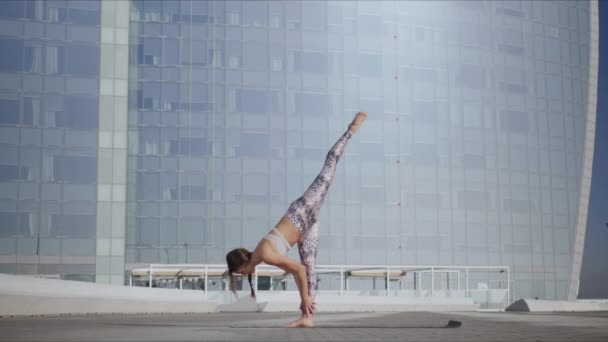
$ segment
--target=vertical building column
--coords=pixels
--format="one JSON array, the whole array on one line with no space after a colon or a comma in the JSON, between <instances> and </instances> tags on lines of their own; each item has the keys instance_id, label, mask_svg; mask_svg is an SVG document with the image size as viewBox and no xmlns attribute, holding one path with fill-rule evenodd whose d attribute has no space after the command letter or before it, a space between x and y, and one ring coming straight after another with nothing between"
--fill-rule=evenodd
<instances>
[{"instance_id":1,"label":"vertical building column","mask_svg":"<svg viewBox=\"0 0 608 342\"><path fill-rule=\"evenodd\" d=\"M124 281L126 209L127 149L128 87L129 0L101 0L100 92L99 111L98 158L97 218L96 282L122 285Z\"/></svg>"},{"instance_id":2,"label":"vertical building column","mask_svg":"<svg viewBox=\"0 0 608 342\"><path fill-rule=\"evenodd\" d=\"M591 181L594 152L594 147L596 124L597 100L598 74L599 52L599 27L598 0L591 0L589 3L589 21L590 25L589 44L589 69L587 99L585 135L583 155L581 170L579 204L574 238L572 264L568 293L568 300L576 300L578 295L580 280L580 273L581 269L587 223Z\"/></svg>"}]
</instances>

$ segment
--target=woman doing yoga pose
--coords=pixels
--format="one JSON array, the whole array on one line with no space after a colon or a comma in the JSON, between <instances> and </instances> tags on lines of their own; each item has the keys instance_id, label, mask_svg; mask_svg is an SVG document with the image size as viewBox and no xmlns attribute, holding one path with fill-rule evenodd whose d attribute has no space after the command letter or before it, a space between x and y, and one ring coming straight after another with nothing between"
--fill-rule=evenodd
<instances>
[{"instance_id":1,"label":"woman doing yoga pose","mask_svg":"<svg viewBox=\"0 0 608 342\"><path fill-rule=\"evenodd\" d=\"M302 196L291 203L286 213L277 224L259 243L253 252L240 248L230 251L226 256L228 270L231 280L231 288L236 294L233 274L237 273L243 275L247 274L251 290L251 295L255 297L251 276L255 271L255 267L262 262L278 267L293 275L300 294L302 316L287 326L294 327L312 327L314 322L315 305L314 301L317 288L317 279L315 269L315 263L319 234L319 225L318 220L320 209L335 173L337 164L344 151L346 144L367 117L367 113L359 112L355 116L347 130L328 152L322 170ZM297 242L301 262L295 261L287 257L285 253Z\"/></svg>"}]
</instances>

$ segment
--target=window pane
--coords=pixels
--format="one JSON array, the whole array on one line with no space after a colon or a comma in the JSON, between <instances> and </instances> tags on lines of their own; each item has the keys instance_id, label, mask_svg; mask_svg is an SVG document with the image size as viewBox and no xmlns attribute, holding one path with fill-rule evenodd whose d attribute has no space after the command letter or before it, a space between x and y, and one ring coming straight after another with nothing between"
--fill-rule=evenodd
<instances>
[{"instance_id":1,"label":"window pane","mask_svg":"<svg viewBox=\"0 0 608 342\"><path fill-rule=\"evenodd\" d=\"M98 47L82 46L68 46L67 49L68 60L67 67L68 72L75 75L99 75L99 58L100 56Z\"/></svg>"},{"instance_id":2,"label":"window pane","mask_svg":"<svg viewBox=\"0 0 608 342\"><path fill-rule=\"evenodd\" d=\"M56 181L63 181L82 184L90 184L96 182L97 168L97 161L95 157L72 156L55 156L53 160L53 179Z\"/></svg>"},{"instance_id":3,"label":"window pane","mask_svg":"<svg viewBox=\"0 0 608 342\"><path fill-rule=\"evenodd\" d=\"M298 51L294 51L294 71L310 72L315 73L326 73L329 71L327 54L323 53L316 52Z\"/></svg>"},{"instance_id":4,"label":"window pane","mask_svg":"<svg viewBox=\"0 0 608 342\"><path fill-rule=\"evenodd\" d=\"M269 111L269 99L268 92L264 90L246 89L236 89L236 112L255 112L260 113Z\"/></svg>"},{"instance_id":5,"label":"window pane","mask_svg":"<svg viewBox=\"0 0 608 342\"><path fill-rule=\"evenodd\" d=\"M58 127L76 128L83 129L93 129L98 127L98 98L72 97L66 97L65 102L65 112L57 124Z\"/></svg>"},{"instance_id":6,"label":"window pane","mask_svg":"<svg viewBox=\"0 0 608 342\"><path fill-rule=\"evenodd\" d=\"M52 236L84 237L94 237L96 234L96 215L57 214L51 216L51 222Z\"/></svg>"},{"instance_id":7,"label":"window pane","mask_svg":"<svg viewBox=\"0 0 608 342\"><path fill-rule=\"evenodd\" d=\"M6 19L19 18L24 18L24 1L20 0L11 0L7 1L2 1L2 9L0 12L0 18Z\"/></svg>"},{"instance_id":8,"label":"window pane","mask_svg":"<svg viewBox=\"0 0 608 342\"><path fill-rule=\"evenodd\" d=\"M513 132L518 132L523 133L528 131L529 127L528 117L528 113L524 112L509 110L500 110L500 125L502 130Z\"/></svg>"},{"instance_id":9,"label":"window pane","mask_svg":"<svg viewBox=\"0 0 608 342\"><path fill-rule=\"evenodd\" d=\"M268 54L268 50L267 46L258 42L249 42L245 43L243 53L243 65L244 69L252 71L264 71L268 70L268 65L269 61Z\"/></svg>"},{"instance_id":10,"label":"window pane","mask_svg":"<svg viewBox=\"0 0 608 342\"><path fill-rule=\"evenodd\" d=\"M20 105L18 99L0 99L0 124L9 125L19 125L19 119Z\"/></svg>"},{"instance_id":11,"label":"window pane","mask_svg":"<svg viewBox=\"0 0 608 342\"><path fill-rule=\"evenodd\" d=\"M23 53L23 43L21 40L13 39L0 39L0 51L3 51L0 55L0 70L11 71L17 71L21 70L22 57Z\"/></svg>"},{"instance_id":12,"label":"window pane","mask_svg":"<svg viewBox=\"0 0 608 342\"><path fill-rule=\"evenodd\" d=\"M243 13L243 25L248 26L267 26L267 2L251 1L245 1L243 4L244 8Z\"/></svg>"},{"instance_id":13,"label":"window pane","mask_svg":"<svg viewBox=\"0 0 608 342\"><path fill-rule=\"evenodd\" d=\"M96 26L100 24L100 11L71 8L70 7L68 14L68 20L73 23L81 25L92 26ZM94 1L90 1L91 3L95 3ZM71 2L69 6L72 6Z\"/></svg>"},{"instance_id":14,"label":"window pane","mask_svg":"<svg viewBox=\"0 0 608 342\"><path fill-rule=\"evenodd\" d=\"M297 93L295 96L295 111L300 114L325 115L331 111L330 99L328 95L322 94L301 93Z\"/></svg>"},{"instance_id":15,"label":"window pane","mask_svg":"<svg viewBox=\"0 0 608 342\"><path fill-rule=\"evenodd\" d=\"M358 72L360 76L369 77L382 77L382 58L380 55L364 54L360 54L358 61Z\"/></svg>"}]
</instances>

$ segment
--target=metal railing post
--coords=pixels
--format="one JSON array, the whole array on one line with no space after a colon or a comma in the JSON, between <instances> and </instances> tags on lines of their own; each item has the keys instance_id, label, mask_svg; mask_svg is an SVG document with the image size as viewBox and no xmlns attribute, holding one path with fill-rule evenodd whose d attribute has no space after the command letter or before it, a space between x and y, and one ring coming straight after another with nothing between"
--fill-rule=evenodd
<instances>
[{"instance_id":1,"label":"metal railing post","mask_svg":"<svg viewBox=\"0 0 608 342\"><path fill-rule=\"evenodd\" d=\"M257 293L258 289L258 267L256 266L254 270L254 282L253 287L254 285L254 289ZM270 279L270 287L272 290L272 276Z\"/></svg>"},{"instance_id":2,"label":"metal railing post","mask_svg":"<svg viewBox=\"0 0 608 342\"><path fill-rule=\"evenodd\" d=\"M208 292L208 265L205 265L204 282L204 288L205 296L207 296Z\"/></svg>"},{"instance_id":3,"label":"metal railing post","mask_svg":"<svg viewBox=\"0 0 608 342\"><path fill-rule=\"evenodd\" d=\"M344 280L345 282L344 275L344 271L343 266L340 266L340 295L343 295L344 289Z\"/></svg>"},{"instance_id":4,"label":"metal railing post","mask_svg":"<svg viewBox=\"0 0 608 342\"><path fill-rule=\"evenodd\" d=\"M434 267L431 267L431 297L435 296L434 295Z\"/></svg>"},{"instance_id":5,"label":"metal railing post","mask_svg":"<svg viewBox=\"0 0 608 342\"><path fill-rule=\"evenodd\" d=\"M133 278L132 274L130 274L129 279L129 286L132 287L133 282Z\"/></svg>"},{"instance_id":6,"label":"metal railing post","mask_svg":"<svg viewBox=\"0 0 608 342\"><path fill-rule=\"evenodd\" d=\"M149 267L149 286L151 289L152 285L152 264L150 264Z\"/></svg>"},{"instance_id":7,"label":"metal railing post","mask_svg":"<svg viewBox=\"0 0 608 342\"><path fill-rule=\"evenodd\" d=\"M390 269L389 265L387 265L386 270L386 295L389 296L390 277Z\"/></svg>"},{"instance_id":8,"label":"metal railing post","mask_svg":"<svg viewBox=\"0 0 608 342\"><path fill-rule=\"evenodd\" d=\"M468 278L469 280L468 273L468 268L465 268L465 298L467 298L469 297L469 293Z\"/></svg>"},{"instance_id":9,"label":"metal railing post","mask_svg":"<svg viewBox=\"0 0 608 342\"><path fill-rule=\"evenodd\" d=\"M511 268L507 267L507 306L510 305L511 301L511 294L510 287L511 289L510 282L510 269Z\"/></svg>"}]
</instances>

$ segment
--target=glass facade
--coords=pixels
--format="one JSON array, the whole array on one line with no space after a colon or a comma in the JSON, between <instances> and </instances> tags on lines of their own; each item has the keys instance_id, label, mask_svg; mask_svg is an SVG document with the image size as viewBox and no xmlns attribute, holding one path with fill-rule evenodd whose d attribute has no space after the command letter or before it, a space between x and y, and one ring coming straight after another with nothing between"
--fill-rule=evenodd
<instances>
[{"instance_id":1,"label":"glass facade","mask_svg":"<svg viewBox=\"0 0 608 342\"><path fill-rule=\"evenodd\" d=\"M45 273L117 283L123 270L151 263L223 263L226 252L236 247L254 248L261 237L276 224L292 201L301 195L320 170L326 151L343 132L357 110L371 114L360 132L350 141L322 210L318 264L511 265L513 298L565 299L572 267L586 131L592 50L590 13L598 3L582 1L238 1L4 1L0 21L0 109L0 271L12 273Z\"/></svg>"},{"instance_id":2,"label":"glass facade","mask_svg":"<svg viewBox=\"0 0 608 342\"><path fill-rule=\"evenodd\" d=\"M589 47L589 3L583 2L456 1L452 2L387 2L134 1L131 19L131 44L130 115L127 263L222 263L227 250L238 246L253 247L317 175L326 152L357 110L371 113L363 129L349 144L321 214L320 264L387 264L511 265L514 273L515 295L553 299L565 297L572 262L573 234L577 211L587 98Z\"/></svg>"},{"instance_id":3,"label":"glass facade","mask_svg":"<svg viewBox=\"0 0 608 342\"><path fill-rule=\"evenodd\" d=\"M91 281L95 281L95 269L98 118L100 46L100 1L3 1L0 7L0 157L0 273L37 274L53 277Z\"/></svg>"}]
</instances>

